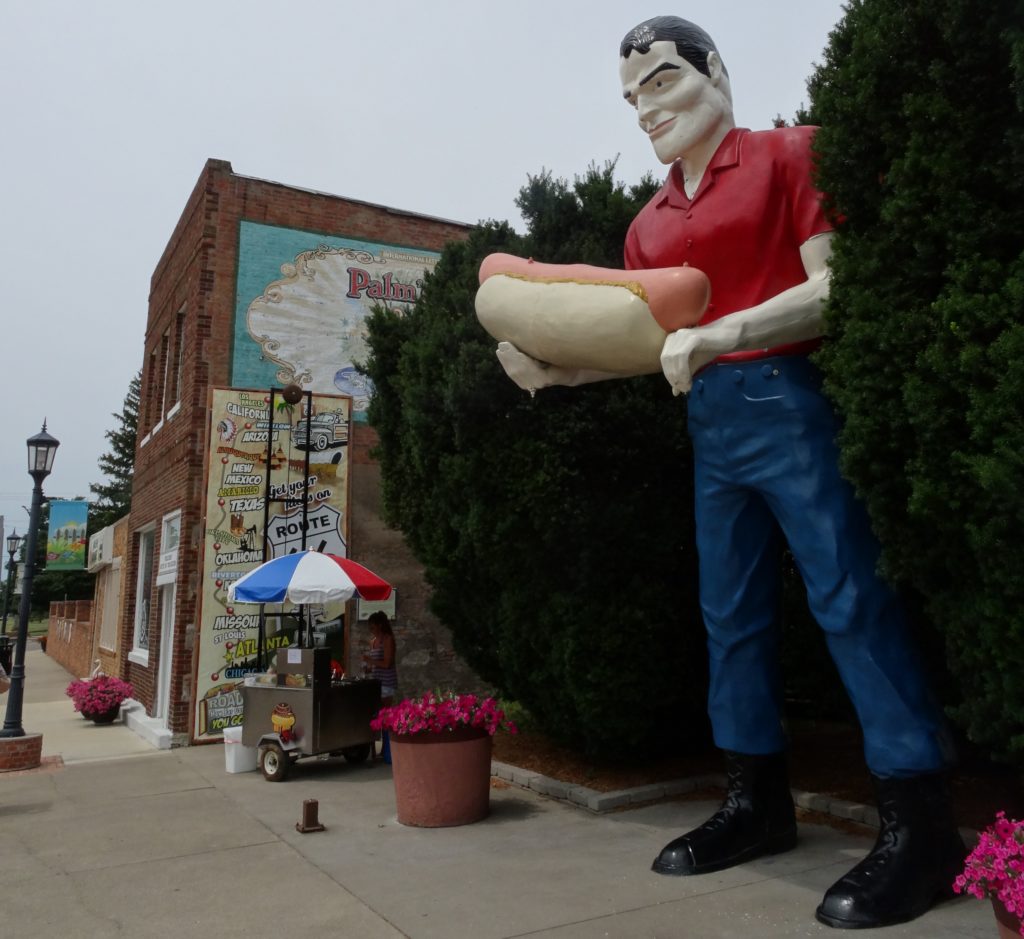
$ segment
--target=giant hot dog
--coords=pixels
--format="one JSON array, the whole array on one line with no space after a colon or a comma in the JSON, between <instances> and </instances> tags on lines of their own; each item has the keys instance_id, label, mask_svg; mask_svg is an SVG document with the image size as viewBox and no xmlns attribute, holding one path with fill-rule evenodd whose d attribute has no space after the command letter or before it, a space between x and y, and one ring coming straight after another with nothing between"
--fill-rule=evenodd
<instances>
[{"instance_id":1,"label":"giant hot dog","mask_svg":"<svg viewBox=\"0 0 1024 939\"><path fill-rule=\"evenodd\" d=\"M489 334L500 341L507 341L537 360L562 367L592 369L627 374L660 372L660 356L667 333L697 324L710 300L710 285L707 276L693 267L680 267L628 271L577 264L565 265L547 264L506 254L491 254L481 264L475 305L478 319Z\"/></svg>"}]
</instances>

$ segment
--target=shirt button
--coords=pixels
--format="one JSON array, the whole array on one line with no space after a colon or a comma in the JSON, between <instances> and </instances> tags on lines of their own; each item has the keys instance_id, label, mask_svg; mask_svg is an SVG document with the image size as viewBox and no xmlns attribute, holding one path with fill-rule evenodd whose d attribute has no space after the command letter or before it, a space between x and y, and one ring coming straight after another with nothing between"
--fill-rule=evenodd
<instances>
[{"instance_id":1,"label":"shirt button","mask_svg":"<svg viewBox=\"0 0 1024 939\"><path fill-rule=\"evenodd\" d=\"M707 307L707 311L710 312L714 312L715 308L715 307L714 303L708 303Z\"/></svg>"},{"instance_id":2,"label":"shirt button","mask_svg":"<svg viewBox=\"0 0 1024 939\"><path fill-rule=\"evenodd\" d=\"M687 238L685 244L687 248L692 248L693 244L693 240L689 238Z\"/></svg>"},{"instance_id":3,"label":"shirt button","mask_svg":"<svg viewBox=\"0 0 1024 939\"><path fill-rule=\"evenodd\" d=\"M697 379L694 383L694 390L699 394L703 392L704 388L704 383L702 379Z\"/></svg>"},{"instance_id":4,"label":"shirt button","mask_svg":"<svg viewBox=\"0 0 1024 939\"><path fill-rule=\"evenodd\" d=\"M744 378L743 372L739 370L735 370L732 377L735 384L740 384L743 382Z\"/></svg>"},{"instance_id":5,"label":"shirt button","mask_svg":"<svg viewBox=\"0 0 1024 939\"><path fill-rule=\"evenodd\" d=\"M762 376L766 378L772 377L773 374L777 374L771 365L767 364L762 366L761 371Z\"/></svg>"}]
</instances>

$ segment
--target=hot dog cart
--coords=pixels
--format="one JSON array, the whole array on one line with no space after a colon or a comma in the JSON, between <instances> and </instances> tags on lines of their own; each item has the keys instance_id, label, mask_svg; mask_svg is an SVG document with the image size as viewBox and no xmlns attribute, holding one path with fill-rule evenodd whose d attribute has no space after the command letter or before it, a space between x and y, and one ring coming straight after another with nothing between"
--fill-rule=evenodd
<instances>
[{"instance_id":1,"label":"hot dog cart","mask_svg":"<svg viewBox=\"0 0 1024 939\"><path fill-rule=\"evenodd\" d=\"M381 685L378 679L360 678L332 681L330 651L325 648L286 648L277 650L275 671L249 680L243 688L244 718L241 744L258 748L260 769L266 779L275 782L285 779L292 764L302 757L324 755L343 755L348 762L363 762L370 756L375 735L368 724L380 709Z\"/></svg>"}]
</instances>

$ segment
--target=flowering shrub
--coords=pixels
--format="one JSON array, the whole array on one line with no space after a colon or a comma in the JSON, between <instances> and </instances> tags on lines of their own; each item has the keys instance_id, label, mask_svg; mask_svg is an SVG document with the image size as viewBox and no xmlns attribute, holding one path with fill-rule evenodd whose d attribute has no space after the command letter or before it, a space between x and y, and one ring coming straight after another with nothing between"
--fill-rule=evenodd
<instances>
[{"instance_id":1,"label":"flowering shrub","mask_svg":"<svg viewBox=\"0 0 1024 939\"><path fill-rule=\"evenodd\" d=\"M978 844L966 859L964 872L955 879L953 887L957 893L968 893L980 899L998 899L1009 912L1020 916L1024 915L1024 821L1006 819L1005 812L999 811L994 824L981 834ZM1020 932L1024 936L1024 924Z\"/></svg>"},{"instance_id":2,"label":"flowering shrub","mask_svg":"<svg viewBox=\"0 0 1024 939\"><path fill-rule=\"evenodd\" d=\"M371 723L371 728L376 731L382 729L394 734L441 733L465 726L484 730L492 736L500 729L514 734L518 731L513 722L507 719L493 697L481 699L472 694L457 695L451 692L445 693L427 692L421 698L414 700L406 699L396 705L383 708Z\"/></svg>"},{"instance_id":3,"label":"flowering shrub","mask_svg":"<svg viewBox=\"0 0 1024 939\"><path fill-rule=\"evenodd\" d=\"M87 715L102 714L111 710L133 695L134 690L132 685L116 677L101 675L91 679L72 681L66 689L66 693L73 701L75 710Z\"/></svg>"}]
</instances>

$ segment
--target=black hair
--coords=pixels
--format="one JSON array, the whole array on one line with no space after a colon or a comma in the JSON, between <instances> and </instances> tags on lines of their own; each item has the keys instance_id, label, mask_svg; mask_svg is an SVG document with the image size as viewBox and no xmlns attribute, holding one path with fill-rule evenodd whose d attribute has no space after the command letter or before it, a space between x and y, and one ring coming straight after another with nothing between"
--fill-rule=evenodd
<instances>
[{"instance_id":1,"label":"black hair","mask_svg":"<svg viewBox=\"0 0 1024 939\"><path fill-rule=\"evenodd\" d=\"M382 633L393 636L393 632L390 621L386 613L382 611L376 611L368 617L368 623L372 625L378 625Z\"/></svg>"},{"instance_id":2,"label":"black hair","mask_svg":"<svg viewBox=\"0 0 1024 939\"><path fill-rule=\"evenodd\" d=\"M648 52L652 43L659 41L674 41L678 55L704 75L709 77L709 71L707 63L708 54L713 51L718 53L717 47L707 32L695 24L679 17L671 16L658 16L642 22L628 33L623 39L620 45L620 56L627 59L633 50L643 55ZM722 69L725 75L729 75L723 63Z\"/></svg>"}]
</instances>

